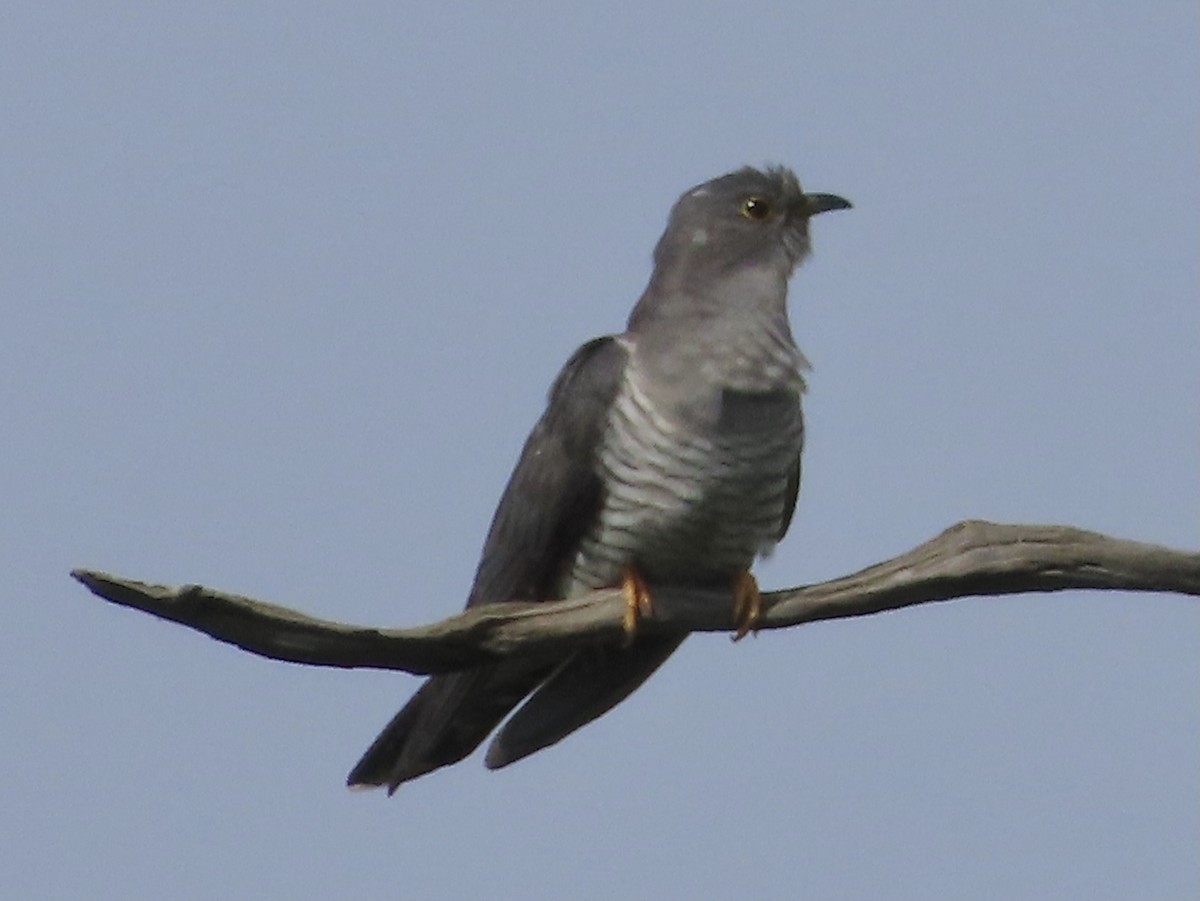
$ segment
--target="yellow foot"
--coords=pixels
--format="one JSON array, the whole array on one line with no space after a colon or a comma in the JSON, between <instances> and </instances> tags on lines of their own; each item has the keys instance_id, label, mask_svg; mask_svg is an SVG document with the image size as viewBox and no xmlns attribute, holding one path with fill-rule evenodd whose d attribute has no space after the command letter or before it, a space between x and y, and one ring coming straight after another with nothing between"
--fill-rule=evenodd
<instances>
[{"instance_id":1,"label":"yellow foot","mask_svg":"<svg viewBox=\"0 0 1200 901\"><path fill-rule=\"evenodd\" d=\"M760 589L754 576L747 570L742 570L735 579L733 612L736 631L733 641L738 641L751 632L757 632L762 613L762 601Z\"/></svg>"},{"instance_id":2,"label":"yellow foot","mask_svg":"<svg viewBox=\"0 0 1200 901\"><path fill-rule=\"evenodd\" d=\"M649 587L635 567L629 565L623 572L621 585L626 604L623 620L623 625L626 636L626 642L632 642L636 634L640 620L653 615L653 607Z\"/></svg>"}]
</instances>

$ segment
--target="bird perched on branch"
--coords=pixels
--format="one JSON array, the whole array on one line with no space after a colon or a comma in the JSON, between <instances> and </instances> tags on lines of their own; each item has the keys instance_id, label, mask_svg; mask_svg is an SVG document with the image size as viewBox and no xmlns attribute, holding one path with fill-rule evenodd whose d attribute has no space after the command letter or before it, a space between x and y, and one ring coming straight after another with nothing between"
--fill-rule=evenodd
<instances>
[{"instance_id":1,"label":"bird perched on branch","mask_svg":"<svg viewBox=\"0 0 1200 901\"><path fill-rule=\"evenodd\" d=\"M637 633L640 618L652 614L654 585L729 586L738 638L755 628L761 600L750 566L784 537L793 516L800 477L804 357L793 340L786 308L788 279L810 250L809 221L818 213L851 207L845 198L804 192L790 170L744 168L687 190L675 204L655 250L653 273L623 333L594 339L575 351L555 381L544 413L527 440L490 526L467 606L515 600L556 600L620 585L627 599L625 644L583 648L555 657L508 657L470 670L431 677L384 729L347 778L350 786L387 786L390 794L402 783L465 758L524 700L491 743L484 762L497 769L554 743L619 704L679 647L686 635Z\"/></svg>"}]
</instances>

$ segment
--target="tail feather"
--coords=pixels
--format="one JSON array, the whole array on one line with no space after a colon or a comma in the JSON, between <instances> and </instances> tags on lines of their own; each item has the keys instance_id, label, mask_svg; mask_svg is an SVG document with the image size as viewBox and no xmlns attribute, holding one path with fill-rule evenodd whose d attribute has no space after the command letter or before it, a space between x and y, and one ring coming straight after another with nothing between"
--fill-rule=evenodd
<instances>
[{"instance_id":1,"label":"tail feather","mask_svg":"<svg viewBox=\"0 0 1200 901\"><path fill-rule=\"evenodd\" d=\"M387 786L390 795L404 782L463 759L474 751L516 705L542 682L553 668L553 664L522 662L489 665L465 672L431 677L384 728L347 777L348 786Z\"/></svg>"},{"instance_id":2,"label":"tail feather","mask_svg":"<svg viewBox=\"0 0 1200 901\"><path fill-rule=\"evenodd\" d=\"M484 764L491 769L501 768L555 743L601 716L626 698L657 670L685 639L686 635L640 639L629 648L603 646L581 650L561 665L508 721L490 745Z\"/></svg>"},{"instance_id":3,"label":"tail feather","mask_svg":"<svg viewBox=\"0 0 1200 901\"><path fill-rule=\"evenodd\" d=\"M636 689L678 648L686 635L641 638L630 647L601 646L578 651L565 660L526 660L495 663L464 672L431 677L380 733L347 777L348 786L386 786L390 795L404 782L459 761L471 754L523 699L529 698L501 730L489 748L484 764L495 770L553 744L607 712Z\"/></svg>"}]
</instances>

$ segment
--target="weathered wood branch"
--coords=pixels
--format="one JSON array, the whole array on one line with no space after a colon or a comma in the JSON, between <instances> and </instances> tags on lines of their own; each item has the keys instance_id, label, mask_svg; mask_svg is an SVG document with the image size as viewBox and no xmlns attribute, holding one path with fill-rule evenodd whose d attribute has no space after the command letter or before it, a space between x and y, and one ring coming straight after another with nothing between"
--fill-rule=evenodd
<instances>
[{"instance_id":1,"label":"weathered wood branch","mask_svg":"<svg viewBox=\"0 0 1200 901\"><path fill-rule=\"evenodd\" d=\"M401 629L359 627L313 618L294 610L194 585L175 587L144 583L89 570L74 570L71 575L101 598L179 623L267 658L314 665L402 670L422 674L463 669L495 656L541 652L586 642L622 640L623 599L619 590L600 590L570 601L498 604L475 608L429 626ZM1101 589L1179 593L1200 597L1200 555L1111 537L1066 526L1008 525L965 520L903 555L839 579L764 594L762 629L780 629L820 620L861 616L926 603L966 597L1086 589ZM655 589L655 615L641 625L645 630L724 631L733 628L731 598L725 593L663 588Z\"/></svg>"}]
</instances>

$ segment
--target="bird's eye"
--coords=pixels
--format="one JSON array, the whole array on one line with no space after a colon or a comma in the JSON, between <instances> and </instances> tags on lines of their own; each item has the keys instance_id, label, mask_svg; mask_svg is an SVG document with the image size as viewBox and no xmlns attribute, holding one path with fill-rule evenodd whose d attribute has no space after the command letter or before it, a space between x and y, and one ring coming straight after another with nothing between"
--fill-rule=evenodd
<instances>
[{"instance_id":1,"label":"bird's eye","mask_svg":"<svg viewBox=\"0 0 1200 901\"><path fill-rule=\"evenodd\" d=\"M743 201L740 210L741 215L748 219L756 221L761 221L770 217L773 211L771 202L765 197L755 195L747 198Z\"/></svg>"}]
</instances>

